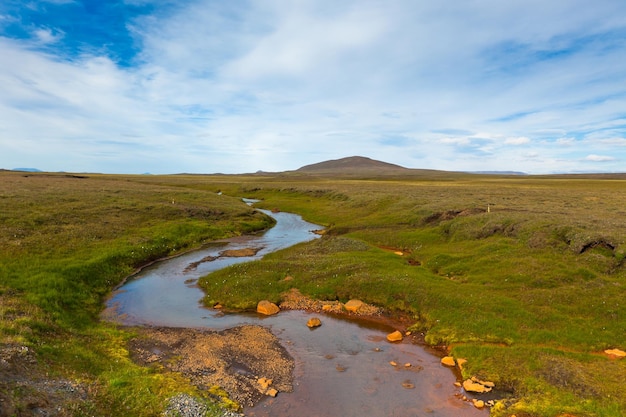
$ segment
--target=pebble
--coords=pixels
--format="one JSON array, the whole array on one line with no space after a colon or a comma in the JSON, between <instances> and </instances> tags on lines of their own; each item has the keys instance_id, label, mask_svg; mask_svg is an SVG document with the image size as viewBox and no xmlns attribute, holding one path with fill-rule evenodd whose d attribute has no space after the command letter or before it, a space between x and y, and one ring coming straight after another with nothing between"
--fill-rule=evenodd
<instances>
[{"instance_id":1,"label":"pebble","mask_svg":"<svg viewBox=\"0 0 626 417\"><path fill-rule=\"evenodd\" d=\"M474 404L475 408L480 409L484 408L485 404L486 403L482 400L473 399L473 406Z\"/></svg>"},{"instance_id":2,"label":"pebble","mask_svg":"<svg viewBox=\"0 0 626 417\"><path fill-rule=\"evenodd\" d=\"M208 411L205 405L187 394L179 394L169 400L168 406L164 414L165 417L172 417L176 416L189 417L203 417Z\"/></svg>"},{"instance_id":3,"label":"pebble","mask_svg":"<svg viewBox=\"0 0 626 417\"><path fill-rule=\"evenodd\" d=\"M406 389L414 389L415 387L415 385L409 380L405 380L402 384L402 386Z\"/></svg>"},{"instance_id":4,"label":"pebble","mask_svg":"<svg viewBox=\"0 0 626 417\"><path fill-rule=\"evenodd\" d=\"M203 417L207 415L208 411L207 407L198 400L187 394L180 394L171 398L163 417ZM232 411L224 410L220 417L241 417L244 415Z\"/></svg>"}]
</instances>

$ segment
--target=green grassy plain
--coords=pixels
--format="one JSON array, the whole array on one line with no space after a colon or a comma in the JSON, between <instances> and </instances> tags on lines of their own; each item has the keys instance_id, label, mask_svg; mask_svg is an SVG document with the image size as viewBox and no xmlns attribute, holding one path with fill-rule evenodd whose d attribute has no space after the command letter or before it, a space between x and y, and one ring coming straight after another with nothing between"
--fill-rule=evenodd
<instances>
[{"instance_id":1,"label":"green grassy plain","mask_svg":"<svg viewBox=\"0 0 626 417\"><path fill-rule=\"evenodd\" d=\"M375 178L312 176L294 174L223 176L75 176L2 172L0 176L0 332L3 344L27 345L37 352L40 367L49 373L93 384L92 402L78 405L74 415L88 415L106 405L108 415L157 415L174 392L197 392L182 378L133 365L126 349L127 331L97 320L104 296L134 268L150 260L191 248L220 237L266 228L268 222L240 203L238 197L260 198L259 207L299 213L307 220L326 226L329 231L323 238L272 254L259 261L236 265L203 278L208 304L218 301L228 307L250 309L262 298L280 301L283 292L295 287L308 296L329 300L358 298L411 318L428 343L447 346L454 357L469 359L462 373L492 380L511 397L491 409L492 416L540 416L615 417L626 415L626 360L609 359L602 351L608 348L626 349L626 308L624 299L626 280L626 180L622 177L508 177L469 175L439 172ZM295 279L282 281L287 274Z\"/></svg>"}]
</instances>

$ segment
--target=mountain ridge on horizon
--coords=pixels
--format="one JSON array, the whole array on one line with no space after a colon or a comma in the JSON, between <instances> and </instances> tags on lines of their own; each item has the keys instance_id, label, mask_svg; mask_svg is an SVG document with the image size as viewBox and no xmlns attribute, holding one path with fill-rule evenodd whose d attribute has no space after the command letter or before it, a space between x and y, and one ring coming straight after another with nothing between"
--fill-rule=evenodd
<instances>
[{"instance_id":1,"label":"mountain ridge on horizon","mask_svg":"<svg viewBox=\"0 0 626 417\"><path fill-rule=\"evenodd\" d=\"M375 174L390 175L405 175L430 173L447 174L453 173L462 174L506 175L529 175L523 172L511 171L456 171L418 168L408 168L403 166L374 159L362 156L352 156L342 158L324 161L303 166L293 171L285 171L289 173L320 174L345 174L354 175L358 174L367 175Z\"/></svg>"},{"instance_id":2,"label":"mountain ridge on horizon","mask_svg":"<svg viewBox=\"0 0 626 417\"><path fill-rule=\"evenodd\" d=\"M351 156L338 159L324 161L303 166L294 171L301 172L339 170L341 171L359 169L374 169L397 170L405 171L410 169L402 166L373 159L361 156Z\"/></svg>"}]
</instances>

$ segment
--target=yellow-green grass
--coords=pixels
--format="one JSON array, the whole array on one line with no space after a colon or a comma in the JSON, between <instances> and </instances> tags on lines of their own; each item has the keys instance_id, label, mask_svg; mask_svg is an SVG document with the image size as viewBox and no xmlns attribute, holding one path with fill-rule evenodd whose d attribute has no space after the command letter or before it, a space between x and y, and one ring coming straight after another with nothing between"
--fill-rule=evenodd
<instances>
[{"instance_id":1,"label":"yellow-green grass","mask_svg":"<svg viewBox=\"0 0 626 417\"><path fill-rule=\"evenodd\" d=\"M567 413L577 416L620 416L626 414L626 390L620 381L626 374L626 360L611 360L600 352L611 347L626 349L625 262L626 216L626 182L612 179L576 178L491 177L459 175L455 178L365 181L292 178L240 178L236 183L214 177L215 185L231 194L263 199L259 206L303 213L306 219L330 227L327 237L273 254L258 262L234 266L207 276L201 282L207 293L207 302L218 302L240 308L253 308L259 298L279 300L282 292L294 287L315 298L331 299L359 298L414 317L414 330L425 330L427 343L449 345L452 355L469 359L463 375L493 379L513 397L492 410L492 415L525 415L552 416ZM287 274L295 279L282 281Z\"/></svg>"},{"instance_id":2,"label":"yellow-green grass","mask_svg":"<svg viewBox=\"0 0 626 417\"><path fill-rule=\"evenodd\" d=\"M132 416L153 416L162 413L168 397L180 392L191 393L201 397L209 394L199 392L180 376L138 366L130 360L126 345L130 332L99 321L104 299L113 288L138 267L156 259L185 251L215 239L267 229L272 223L271 219L249 208L238 199L202 190L143 182L144 176L117 176L46 174L29 174L0 171L0 347L25 346L35 353L37 362L28 361L22 373L0 382L3 396L8 396L14 410L26 410L33 399L45 394L37 391L37 383L46 378L68 380L86 387L90 394L86 401L62 405L73 415Z\"/></svg>"}]
</instances>

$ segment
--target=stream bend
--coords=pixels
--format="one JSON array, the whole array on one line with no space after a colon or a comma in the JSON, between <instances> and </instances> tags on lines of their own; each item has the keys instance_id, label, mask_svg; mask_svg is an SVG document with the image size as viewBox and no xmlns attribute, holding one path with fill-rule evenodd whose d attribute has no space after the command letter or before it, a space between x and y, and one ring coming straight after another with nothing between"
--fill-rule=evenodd
<instances>
[{"instance_id":1,"label":"stream bend","mask_svg":"<svg viewBox=\"0 0 626 417\"><path fill-rule=\"evenodd\" d=\"M407 340L393 344L386 341L386 334L395 329L366 321L332 316L319 316L324 324L313 331L305 325L312 314L304 311L283 311L274 316L267 317L256 314L225 314L201 306L203 292L195 283L197 279L211 272L238 263L260 258L268 253L318 238L312 231L322 227L305 221L296 214L263 212L275 218L276 225L261 236L238 237L217 242L212 246L152 264L130 279L107 301L107 309L116 311L115 321L125 325L143 325L168 327L226 329L246 324L255 324L267 327L276 335L295 361L294 391L270 398L245 411L246 416L404 416L463 417L486 416L488 412L478 410L460 399L461 391L453 385L457 378L450 369L441 366L439 357L435 352ZM225 250L235 250L252 247L260 250L252 257L222 257L218 254ZM187 268L196 262L196 268Z\"/></svg>"}]
</instances>

